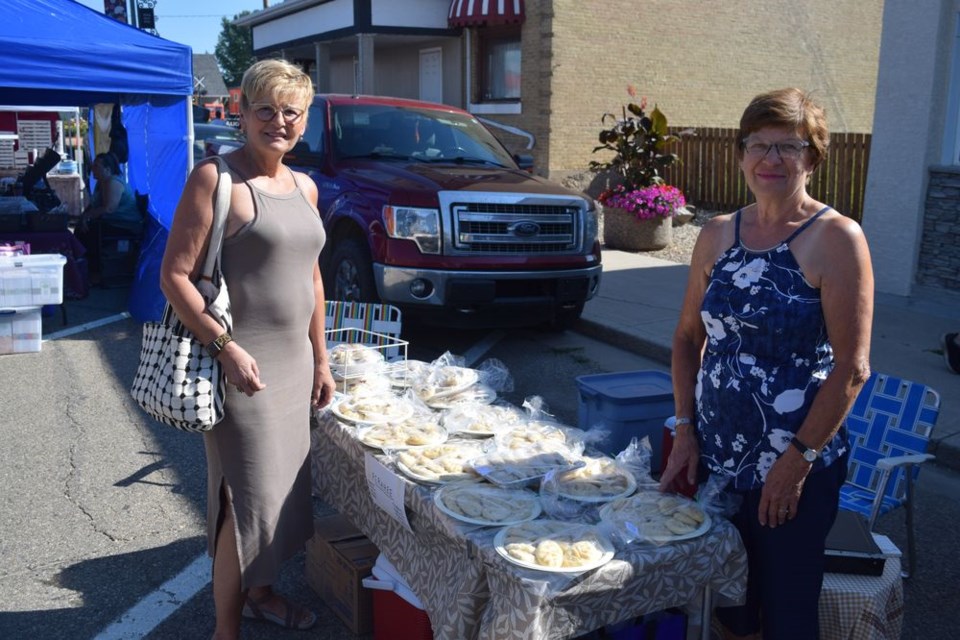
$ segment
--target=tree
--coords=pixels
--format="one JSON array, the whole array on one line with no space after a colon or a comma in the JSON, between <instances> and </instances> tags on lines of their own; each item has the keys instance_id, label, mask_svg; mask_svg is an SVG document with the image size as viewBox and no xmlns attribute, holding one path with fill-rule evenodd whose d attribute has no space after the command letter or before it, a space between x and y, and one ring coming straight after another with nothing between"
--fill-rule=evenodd
<instances>
[{"instance_id":1,"label":"tree","mask_svg":"<svg viewBox=\"0 0 960 640\"><path fill-rule=\"evenodd\" d=\"M235 20L249 15L251 11L244 11L229 20L225 17L222 18L222 29L217 41L214 53L226 84L229 88L239 86L244 72L255 60L253 53L252 34L250 27L239 27L233 24Z\"/></svg>"}]
</instances>

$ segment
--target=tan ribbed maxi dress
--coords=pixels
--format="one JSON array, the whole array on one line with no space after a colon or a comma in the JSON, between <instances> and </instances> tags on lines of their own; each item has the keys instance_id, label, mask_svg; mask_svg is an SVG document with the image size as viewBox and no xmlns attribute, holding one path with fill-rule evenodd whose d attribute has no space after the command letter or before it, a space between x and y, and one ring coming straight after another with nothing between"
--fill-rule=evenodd
<instances>
[{"instance_id":1,"label":"tan ribbed maxi dress","mask_svg":"<svg viewBox=\"0 0 960 640\"><path fill-rule=\"evenodd\" d=\"M255 207L254 219L232 237L225 239L222 256L222 271L230 293L234 340L256 359L265 388L250 398L228 385L224 420L204 435L208 469L208 547L212 556L221 506L220 487L225 486L232 497L243 589L275 583L281 563L300 550L313 531L309 445L309 416L314 366L308 331L315 304L312 274L326 236L319 216L299 189L279 196L261 191L249 184Z\"/></svg>"}]
</instances>

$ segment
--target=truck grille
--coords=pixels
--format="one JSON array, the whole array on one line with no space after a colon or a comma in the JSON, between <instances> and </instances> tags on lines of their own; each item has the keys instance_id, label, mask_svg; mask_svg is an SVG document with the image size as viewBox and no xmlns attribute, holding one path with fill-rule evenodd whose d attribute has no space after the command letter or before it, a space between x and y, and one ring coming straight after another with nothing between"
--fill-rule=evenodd
<instances>
[{"instance_id":1,"label":"truck grille","mask_svg":"<svg viewBox=\"0 0 960 640\"><path fill-rule=\"evenodd\" d=\"M456 251L466 253L507 254L557 254L576 250L579 238L577 221L580 210L576 206L539 204L485 203L454 203L451 208L453 220L453 243Z\"/></svg>"}]
</instances>

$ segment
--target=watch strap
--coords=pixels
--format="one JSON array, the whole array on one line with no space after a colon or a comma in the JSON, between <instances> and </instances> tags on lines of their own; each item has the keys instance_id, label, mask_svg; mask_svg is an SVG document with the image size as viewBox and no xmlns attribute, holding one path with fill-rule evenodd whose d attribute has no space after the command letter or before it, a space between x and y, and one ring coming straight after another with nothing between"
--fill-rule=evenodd
<instances>
[{"instance_id":1,"label":"watch strap","mask_svg":"<svg viewBox=\"0 0 960 640\"><path fill-rule=\"evenodd\" d=\"M800 452L805 460L812 463L820 456L819 451L809 447L804 444L795 436L791 440L791 444Z\"/></svg>"},{"instance_id":2,"label":"watch strap","mask_svg":"<svg viewBox=\"0 0 960 640\"><path fill-rule=\"evenodd\" d=\"M233 338L229 332L224 332L205 346L207 353L214 358L218 357L228 343L232 342Z\"/></svg>"}]
</instances>

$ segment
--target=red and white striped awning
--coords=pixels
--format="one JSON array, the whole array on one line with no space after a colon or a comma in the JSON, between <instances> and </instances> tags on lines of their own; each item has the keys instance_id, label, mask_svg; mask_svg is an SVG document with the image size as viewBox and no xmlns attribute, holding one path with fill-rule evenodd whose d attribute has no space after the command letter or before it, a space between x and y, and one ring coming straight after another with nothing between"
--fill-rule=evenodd
<instances>
[{"instance_id":1,"label":"red and white striped awning","mask_svg":"<svg viewBox=\"0 0 960 640\"><path fill-rule=\"evenodd\" d=\"M452 0L448 16L448 26L453 27L488 26L506 24L522 24L525 16L523 0Z\"/></svg>"}]
</instances>

